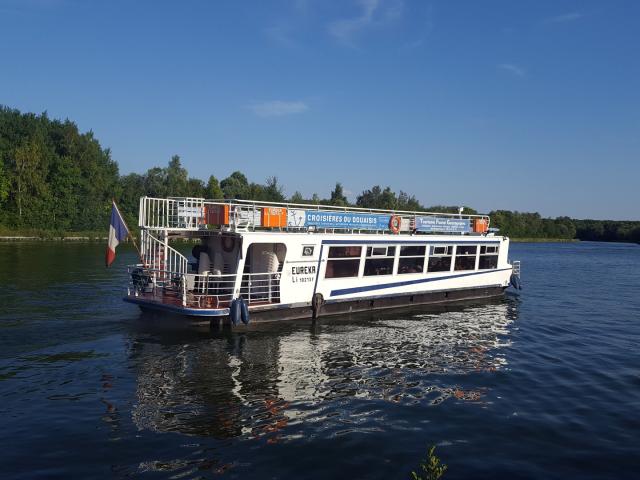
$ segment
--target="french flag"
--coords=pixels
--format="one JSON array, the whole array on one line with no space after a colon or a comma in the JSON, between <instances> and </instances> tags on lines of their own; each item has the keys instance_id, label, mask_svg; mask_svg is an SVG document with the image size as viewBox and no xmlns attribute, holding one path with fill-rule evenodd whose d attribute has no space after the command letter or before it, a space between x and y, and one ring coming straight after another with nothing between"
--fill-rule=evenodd
<instances>
[{"instance_id":1,"label":"french flag","mask_svg":"<svg viewBox=\"0 0 640 480\"><path fill-rule=\"evenodd\" d=\"M115 259L116 252L116 248L122 241L126 239L129 234L128 229L114 201L113 200L112 205L111 219L109 231L108 242L106 253L106 266L109 267Z\"/></svg>"}]
</instances>

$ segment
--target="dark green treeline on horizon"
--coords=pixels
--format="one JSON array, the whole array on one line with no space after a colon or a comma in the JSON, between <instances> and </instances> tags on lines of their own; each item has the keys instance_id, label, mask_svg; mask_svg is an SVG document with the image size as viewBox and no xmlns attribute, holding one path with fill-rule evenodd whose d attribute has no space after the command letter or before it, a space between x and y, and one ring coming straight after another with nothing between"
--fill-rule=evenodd
<instances>
[{"instance_id":1,"label":"dark green treeline on horizon","mask_svg":"<svg viewBox=\"0 0 640 480\"><path fill-rule=\"evenodd\" d=\"M276 177L269 177L264 184L249 181L239 170L219 181L213 174L205 181L189 176L177 155L172 157L166 167L155 167L142 174L120 175L117 163L113 160L109 149L102 148L92 132L80 133L74 122L49 119L46 113L38 115L0 106L0 231L5 232L33 229L56 232L99 231L108 229L111 199L115 199L130 226L137 225L138 198L145 195L158 197L187 196L211 198L231 198L343 206L350 205L340 183L336 184L329 198L321 198L316 194L306 199L297 191L287 198ZM545 238L640 242L640 221L575 220L568 217L542 218L539 214L498 210L489 213L493 227L499 228L501 233L516 238ZM355 206L369 208L457 212L457 207L439 205L424 208L414 196L401 191L397 193L386 187L374 186L357 196ZM465 206L465 213L475 213L474 209Z\"/></svg>"}]
</instances>

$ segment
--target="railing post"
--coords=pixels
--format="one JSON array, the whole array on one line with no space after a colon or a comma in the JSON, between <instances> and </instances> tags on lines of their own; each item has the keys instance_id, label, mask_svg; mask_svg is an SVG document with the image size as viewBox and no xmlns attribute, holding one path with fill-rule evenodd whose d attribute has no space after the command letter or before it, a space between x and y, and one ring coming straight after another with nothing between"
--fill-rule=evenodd
<instances>
[{"instance_id":1,"label":"railing post","mask_svg":"<svg viewBox=\"0 0 640 480\"><path fill-rule=\"evenodd\" d=\"M268 274L268 300L270 304L272 301L272 275L270 274Z\"/></svg>"}]
</instances>

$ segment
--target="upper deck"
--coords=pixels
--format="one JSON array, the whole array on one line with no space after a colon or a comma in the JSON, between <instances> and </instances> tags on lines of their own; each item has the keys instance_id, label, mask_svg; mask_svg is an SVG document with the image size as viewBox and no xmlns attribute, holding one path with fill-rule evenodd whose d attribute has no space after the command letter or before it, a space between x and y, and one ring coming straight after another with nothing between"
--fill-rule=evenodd
<instances>
[{"instance_id":1,"label":"upper deck","mask_svg":"<svg viewBox=\"0 0 640 480\"><path fill-rule=\"evenodd\" d=\"M139 225L142 229L163 230L186 236L204 236L210 233L259 231L370 234L384 234L393 233L409 235L420 234L486 234L489 230L490 218L486 215L457 214L416 211L388 210L338 206L238 200L207 200L202 198L180 197L161 198L144 197L140 198Z\"/></svg>"}]
</instances>

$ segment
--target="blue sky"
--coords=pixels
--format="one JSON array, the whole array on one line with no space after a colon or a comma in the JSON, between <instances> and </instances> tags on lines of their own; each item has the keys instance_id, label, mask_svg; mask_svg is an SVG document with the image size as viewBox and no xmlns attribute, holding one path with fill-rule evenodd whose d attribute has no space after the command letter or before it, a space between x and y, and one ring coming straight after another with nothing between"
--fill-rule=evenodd
<instances>
[{"instance_id":1,"label":"blue sky","mask_svg":"<svg viewBox=\"0 0 640 480\"><path fill-rule=\"evenodd\" d=\"M142 172L179 154L192 176L222 178L239 169L255 182L276 174L288 193L328 195L336 181L342 181L351 198L376 183L414 194L425 204L467 204L484 211L500 208L586 218L640 219L640 1L411 1L407 0L179 1L0 0L0 103L25 111L42 112L76 121L82 130L91 130L119 163L122 173Z\"/></svg>"}]
</instances>

